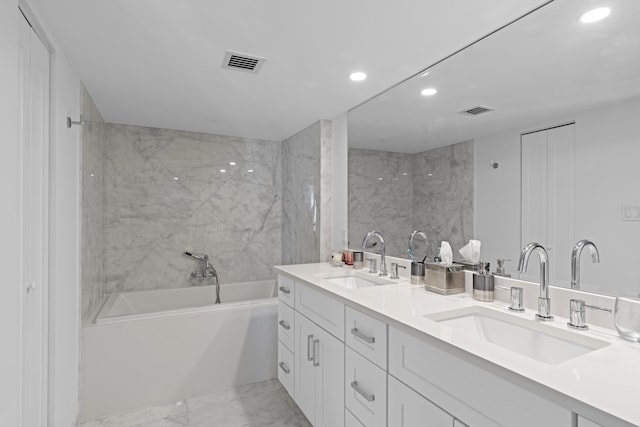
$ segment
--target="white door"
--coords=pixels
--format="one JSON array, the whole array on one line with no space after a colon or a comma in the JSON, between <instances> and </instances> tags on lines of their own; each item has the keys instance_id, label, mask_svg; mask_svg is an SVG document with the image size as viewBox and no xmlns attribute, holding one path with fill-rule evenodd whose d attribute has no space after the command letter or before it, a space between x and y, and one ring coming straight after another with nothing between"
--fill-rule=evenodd
<instances>
[{"instance_id":1,"label":"white door","mask_svg":"<svg viewBox=\"0 0 640 427\"><path fill-rule=\"evenodd\" d=\"M521 247L533 241L544 245L549 254L549 274L552 284L568 286L570 279L570 259L571 249L574 242L574 144L574 133L575 125L571 124L523 135L521 139L522 149L522 176ZM537 257L531 257L527 272L520 275L523 280L539 281L539 263Z\"/></svg>"},{"instance_id":2,"label":"white door","mask_svg":"<svg viewBox=\"0 0 640 427\"><path fill-rule=\"evenodd\" d=\"M304 414L313 425L315 425L315 406L316 384L316 371L313 365L313 341L318 338L315 332L316 328L320 329L304 316L296 312L295 315L295 328L296 332L295 337L295 375L294 379L295 385L295 399L296 403Z\"/></svg>"},{"instance_id":3,"label":"white door","mask_svg":"<svg viewBox=\"0 0 640 427\"><path fill-rule=\"evenodd\" d=\"M344 427L344 407L345 403L344 396L344 378L345 348L343 343L320 327L316 326L316 333L319 339L315 342L318 347L315 351L315 362L317 374L316 391L316 418L314 426L319 427Z\"/></svg>"},{"instance_id":4,"label":"white door","mask_svg":"<svg viewBox=\"0 0 640 427\"><path fill-rule=\"evenodd\" d=\"M47 361L48 355L47 336L48 297L47 293L48 277L48 170L49 118L49 53L27 22L21 14L19 32L19 108L22 178L20 183L21 195L21 255L22 261L21 280L23 288L20 301L22 313L22 367L21 371L22 397L22 427L46 426L47 414Z\"/></svg>"}]
</instances>

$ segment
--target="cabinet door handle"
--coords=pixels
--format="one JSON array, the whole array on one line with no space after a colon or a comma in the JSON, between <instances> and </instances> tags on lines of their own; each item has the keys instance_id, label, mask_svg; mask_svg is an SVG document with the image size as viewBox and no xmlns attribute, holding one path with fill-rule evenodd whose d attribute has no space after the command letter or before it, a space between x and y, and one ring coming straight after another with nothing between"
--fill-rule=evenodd
<instances>
[{"instance_id":1,"label":"cabinet door handle","mask_svg":"<svg viewBox=\"0 0 640 427\"><path fill-rule=\"evenodd\" d=\"M280 361L279 366L285 373L285 374L289 374L290 373L290 369L288 368L284 362L281 362Z\"/></svg>"},{"instance_id":2,"label":"cabinet door handle","mask_svg":"<svg viewBox=\"0 0 640 427\"><path fill-rule=\"evenodd\" d=\"M313 365L314 367L318 367L320 365L319 360L319 354L318 350L319 346L319 340L317 339L313 341Z\"/></svg>"},{"instance_id":3,"label":"cabinet door handle","mask_svg":"<svg viewBox=\"0 0 640 427\"><path fill-rule=\"evenodd\" d=\"M286 330L290 330L290 324L284 320L281 320L278 322L280 326Z\"/></svg>"},{"instance_id":4,"label":"cabinet door handle","mask_svg":"<svg viewBox=\"0 0 640 427\"><path fill-rule=\"evenodd\" d=\"M313 359L313 357L311 353L311 343L313 339L313 335L308 335L307 338L307 361L312 361Z\"/></svg>"},{"instance_id":5,"label":"cabinet door handle","mask_svg":"<svg viewBox=\"0 0 640 427\"><path fill-rule=\"evenodd\" d=\"M283 293L289 295L291 291L289 289L282 286L281 286L277 289Z\"/></svg>"},{"instance_id":6,"label":"cabinet door handle","mask_svg":"<svg viewBox=\"0 0 640 427\"><path fill-rule=\"evenodd\" d=\"M369 344L375 343L375 337L370 337L366 335L365 335L356 328L352 328L351 331L352 334Z\"/></svg>"},{"instance_id":7,"label":"cabinet door handle","mask_svg":"<svg viewBox=\"0 0 640 427\"><path fill-rule=\"evenodd\" d=\"M352 388L366 400L369 402L373 402L375 399L375 395L366 393L359 385L357 381L352 381L351 384L350 384Z\"/></svg>"}]
</instances>

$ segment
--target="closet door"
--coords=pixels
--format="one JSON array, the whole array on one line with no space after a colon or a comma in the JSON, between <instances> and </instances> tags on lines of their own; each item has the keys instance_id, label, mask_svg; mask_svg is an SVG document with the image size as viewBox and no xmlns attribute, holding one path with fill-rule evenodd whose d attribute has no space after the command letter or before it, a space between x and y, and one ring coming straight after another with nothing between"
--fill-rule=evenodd
<instances>
[{"instance_id":1,"label":"closet door","mask_svg":"<svg viewBox=\"0 0 640 427\"><path fill-rule=\"evenodd\" d=\"M22 409L22 425L26 427L46 425L47 412L48 310L48 296L47 292L48 278L48 205L49 87L49 53L25 19L20 14L19 25L19 116L22 173L20 185L21 203L21 261L22 265L21 276L22 291L21 296L22 326Z\"/></svg>"}]
</instances>

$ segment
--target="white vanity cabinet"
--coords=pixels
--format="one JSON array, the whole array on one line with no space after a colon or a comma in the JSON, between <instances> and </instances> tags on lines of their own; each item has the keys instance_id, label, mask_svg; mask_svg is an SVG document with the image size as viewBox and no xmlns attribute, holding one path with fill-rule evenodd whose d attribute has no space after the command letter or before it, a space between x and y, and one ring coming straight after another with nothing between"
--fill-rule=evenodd
<instances>
[{"instance_id":1,"label":"white vanity cabinet","mask_svg":"<svg viewBox=\"0 0 640 427\"><path fill-rule=\"evenodd\" d=\"M296 329L295 339L296 343L295 358L296 367L295 386L295 400L299 407L314 427L344 427L344 344L319 326L296 311L295 325Z\"/></svg>"},{"instance_id":2,"label":"white vanity cabinet","mask_svg":"<svg viewBox=\"0 0 640 427\"><path fill-rule=\"evenodd\" d=\"M396 427L421 427L425 426L436 427L450 427L454 425L454 417L449 414L405 385L389 374L388 383L388 425Z\"/></svg>"},{"instance_id":3,"label":"white vanity cabinet","mask_svg":"<svg viewBox=\"0 0 640 427\"><path fill-rule=\"evenodd\" d=\"M577 416L577 427L604 427L599 424L592 421L581 416Z\"/></svg>"},{"instance_id":4,"label":"white vanity cabinet","mask_svg":"<svg viewBox=\"0 0 640 427\"><path fill-rule=\"evenodd\" d=\"M278 365L277 369L278 375L278 379L290 395L295 399L295 390L294 386L295 372L294 352L295 350L295 331L294 326L295 322L294 309L294 305L295 285L294 280L282 275L278 275L277 281L278 291Z\"/></svg>"},{"instance_id":5,"label":"white vanity cabinet","mask_svg":"<svg viewBox=\"0 0 640 427\"><path fill-rule=\"evenodd\" d=\"M473 356L458 352L439 341L413 335L390 326L389 331L389 373L418 392L436 405L470 426L505 426L534 427L543 426L566 427L572 426L573 415L571 411L521 387L474 364Z\"/></svg>"}]
</instances>

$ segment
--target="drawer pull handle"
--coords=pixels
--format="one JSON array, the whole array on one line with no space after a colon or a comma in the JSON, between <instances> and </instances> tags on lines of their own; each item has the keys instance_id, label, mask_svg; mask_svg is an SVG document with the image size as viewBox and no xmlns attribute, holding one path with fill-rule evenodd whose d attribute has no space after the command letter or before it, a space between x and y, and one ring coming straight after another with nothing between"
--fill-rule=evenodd
<instances>
[{"instance_id":1,"label":"drawer pull handle","mask_svg":"<svg viewBox=\"0 0 640 427\"><path fill-rule=\"evenodd\" d=\"M367 343L371 344L375 343L375 337L371 337L367 336L362 333L356 328L352 328L351 331L352 334L359 338Z\"/></svg>"},{"instance_id":2,"label":"drawer pull handle","mask_svg":"<svg viewBox=\"0 0 640 427\"><path fill-rule=\"evenodd\" d=\"M350 385L351 385L352 388L366 400L369 402L373 402L375 399L375 395L366 393L363 389L359 386L357 381L352 381Z\"/></svg>"},{"instance_id":3,"label":"drawer pull handle","mask_svg":"<svg viewBox=\"0 0 640 427\"><path fill-rule=\"evenodd\" d=\"M279 365L279 366L285 374L289 374L290 373L290 369L288 368L284 362L280 362Z\"/></svg>"},{"instance_id":4,"label":"drawer pull handle","mask_svg":"<svg viewBox=\"0 0 640 427\"><path fill-rule=\"evenodd\" d=\"M290 324L284 320L281 320L278 322L280 326L286 330L290 330Z\"/></svg>"},{"instance_id":5,"label":"drawer pull handle","mask_svg":"<svg viewBox=\"0 0 640 427\"><path fill-rule=\"evenodd\" d=\"M311 353L311 343L313 339L313 335L308 335L307 338L307 361L312 361L313 359L313 357Z\"/></svg>"},{"instance_id":6,"label":"drawer pull handle","mask_svg":"<svg viewBox=\"0 0 640 427\"><path fill-rule=\"evenodd\" d=\"M282 286L281 286L277 289L283 293L288 295L289 294L291 293L290 289L286 288Z\"/></svg>"},{"instance_id":7,"label":"drawer pull handle","mask_svg":"<svg viewBox=\"0 0 640 427\"><path fill-rule=\"evenodd\" d=\"M319 352L318 354L319 340L317 339L313 341L313 365L314 367L318 367L320 365L319 360Z\"/></svg>"}]
</instances>

